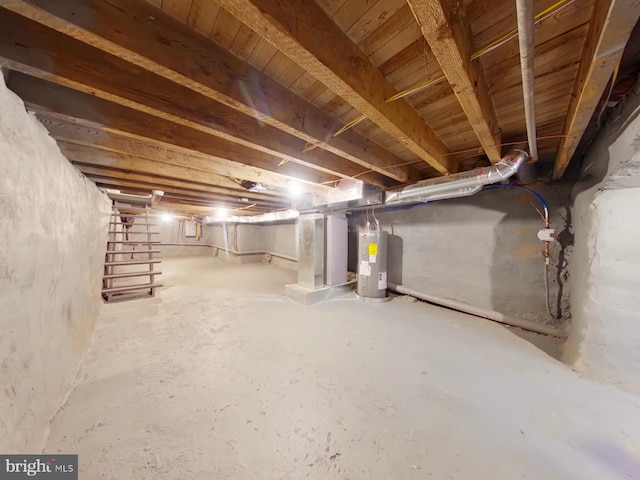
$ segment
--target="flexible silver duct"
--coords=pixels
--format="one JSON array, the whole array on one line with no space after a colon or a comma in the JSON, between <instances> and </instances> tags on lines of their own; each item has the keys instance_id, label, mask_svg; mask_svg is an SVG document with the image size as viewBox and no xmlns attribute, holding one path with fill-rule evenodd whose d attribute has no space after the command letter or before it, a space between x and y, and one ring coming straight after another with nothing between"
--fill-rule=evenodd
<instances>
[{"instance_id":1,"label":"flexible silver duct","mask_svg":"<svg viewBox=\"0 0 640 480\"><path fill-rule=\"evenodd\" d=\"M522 164L526 162L529 158L528 154L521 150L512 150L497 163L489 167L483 167L460 173L436 178L417 183L397 190L392 190L385 193L385 204L396 204L425 202L473 195L482 189L484 185L500 182L507 179L516 173Z\"/></svg>"}]
</instances>

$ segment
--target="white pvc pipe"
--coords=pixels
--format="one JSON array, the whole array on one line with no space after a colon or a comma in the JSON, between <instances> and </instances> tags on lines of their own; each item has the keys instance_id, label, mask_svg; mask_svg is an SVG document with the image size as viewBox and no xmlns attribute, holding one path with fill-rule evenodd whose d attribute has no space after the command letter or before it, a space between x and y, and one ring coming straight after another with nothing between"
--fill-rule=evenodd
<instances>
[{"instance_id":1,"label":"white pvc pipe","mask_svg":"<svg viewBox=\"0 0 640 480\"><path fill-rule=\"evenodd\" d=\"M514 317L508 316L498 312L474 306L453 300L433 296L416 291L400 285L389 283L388 288L397 292L424 300L431 303L490 320L542 334L558 337L566 337L566 333L562 329L550 326L544 325L531 321Z\"/></svg>"},{"instance_id":2,"label":"white pvc pipe","mask_svg":"<svg viewBox=\"0 0 640 480\"><path fill-rule=\"evenodd\" d=\"M261 250L251 251L239 251L221 246L213 244L205 244L202 246L206 246L215 248L226 253L230 253L234 255L240 256L247 255L260 255L269 254L272 256L280 258L291 261L297 262L299 258L276 252L265 251Z\"/></svg>"},{"instance_id":3,"label":"white pvc pipe","mask_svg":"<svg viewBox=\"0 0 640 480\"><path fill-rule=\"evenodd\" d=\"M520 55L521 71L523 89L526 125L530 154L533 161L538 161L535 104L535 44L534 35L535 25L534 0L516 0L518 31Z\"/></svg>"}]
</instances>

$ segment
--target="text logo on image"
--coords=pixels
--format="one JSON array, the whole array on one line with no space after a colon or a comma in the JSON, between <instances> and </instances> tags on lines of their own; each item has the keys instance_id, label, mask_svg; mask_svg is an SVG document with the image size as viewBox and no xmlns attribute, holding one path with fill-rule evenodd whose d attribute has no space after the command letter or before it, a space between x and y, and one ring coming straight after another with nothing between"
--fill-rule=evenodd
<instances>
[{"instance_id":1,"label":"text logo on image","mask_svg":"<svg viewBox=\"0 0 640 480\"><path fill-rule=\"evenodd\" d=\"M0 480L38 479L47 480L78 480L78 455L44 455L0 455Z\"/></svg>"}]
</instances>

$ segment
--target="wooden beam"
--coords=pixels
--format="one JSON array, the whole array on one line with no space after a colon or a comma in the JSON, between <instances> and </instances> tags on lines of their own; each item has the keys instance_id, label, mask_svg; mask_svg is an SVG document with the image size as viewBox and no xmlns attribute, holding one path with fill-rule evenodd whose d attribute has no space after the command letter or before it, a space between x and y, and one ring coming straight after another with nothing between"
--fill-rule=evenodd
<instances>
[{"instance_id":1,"label":"wooden beam","mask_svg":"<svg viewBox=\"0 0 640 480\"><path fill-rule=\"evenodd\" d=\"M449 150L412 107L404 100L388 103L386 99L397 93L394 87L370 61L360 49L333 21L316 2L305 0L217 0L220 4L279 49L358 110L442 174L456 172L460 167L456 160L448 155Z\"/></svg>"},{"instance_id":2,"label":"wooden beam","mask_svg":"<svg viewBox=\"0 0 640 480\"><path fill-rule=\"evenodd\" d=\"M59 114L100 127L108 131L112 130L127 136L164 144L175 145L216 157L237 161L315 183L329 182L340 178L331 174L309 169L291 162L281 165L282 158L262 153L255 150L166 120L76 91L17 72L11 72L8 85L15 92L34 110Z\"/></svg>"},{"instance_id":3,"label":"wooden beam","mask_svg":"<svg viewBox=\"0 0 640 480\"><path fill-rule=\"evenodd\" d=\"M320 148L303 154L305 142L270 125L262 124L251 117L191 90L91 46L73 39L7 10L0 10L0 65L67 87L207 133L292 162L340 176L362 175L364 168ZM395 168L387 171L380 169L386 176L405 183L408 177L406 168ZM371 176L381 187L390 186ZM151 88L154 95L148 94Z\"/></svg>"},{"instance_id":4,"label":"wooden beam","mask_svg":"<svg viewBox=\"0 0 640 480\"><path fill-rule=\"evenodd\" d=\"M558 150L554 171L554 178L562 177L588 125L617 64L621 58L632 30L640 15L640 0L596 0L584 47L582 58L573 89L572 96L566 116L563 139Z\"/></svg>"},{"instance_id":5,"label":"wooden beam","mask_svg":"<svg viewBox=\"0 0 640 480\"><path fill-rule=\"evenodd\" d=\"M136 157L119 153L108 152L92 148L88 146L82 146L59 141L58 146L67 159L80 161L98 166L110 167L122 170L172 178L188 182L196 182L212 186L235 190L239 189L239 182L233 179L219 175L188 168Z\"/></svg>"},{"instance_id":6,"label":"wooden beam","mask_svg":"<svg viewBox=\"0 0 640 480\"><path fill-rule=\"evenodd\" d=\"M167 179L131 172L127 172L107 167L101 167L76 161L72 161L73 165L86 176L93 180L98 179L106 180L107 179L120 182L115 186L122 186L138 188L148 193L154 190L162 190L166 193L170 193L175 195L190 196L194 198L198 198L204 201L218 202L223 201L230 203L236 202L240 205L240 198L248 198L252 203L256 202L271 208L279 208L287 205L287 202L266 202L259 199L255 199L249 191L247 196L231 196L226 192L222 192L214 187L198 189L192 185L183 182Z\"/></svg>"},{"instance_id":7,"label":"wooden beam","mask_svg":"<svg viewBox=\"0 0 640 480\"><path fill-rule=\"evenodd\" d=\"M274 207L263 206L251 203L230 203L229 201L218 200L212 203L199 203L184 195L165 192L159 203L151 209L151 215L157 215L165 213L182 213L189 210L189 206L206 207L209 213L215 208L225 208L232 211L234 215L253 215L273 211ZM100 188L107 189L119 189L122 193L131 194L147 195L151 192L146 188L132 186L122 185L120 181L116 179L105 178L89 174L85 175ZM192 215L199 215L202 213L197 211L191 211ZM127 209L121 208L122 212Z\"/></svg>"},{"instance_id":8,"label":"wooden beam","mask_svg":"<svg viewBox=\"0 0 640 480\"><path fill-rule=\"evenodd\" d=\"M242 188L238 183L228 179L224 181L215 183L215 176L193 170L120 154L102 151L88 147L74 145L61 142L59 145L64 156L74 162L82 162L83 164L119 170L123 172L142 175L162 181L171 181L176 186L226 195L241 197L251 197L256 200L276 202L283 200L283 194L274 192L266 193L252 193Z\"/></svg>"},{"instance_id":9,"label":"wooden beam","mask_svg":"<svg viewBox=\"0 0 640 480\"><path fill-rule=\"evenodd\" d=\"M394 167L404 161L353 130L333 139L332 134L339 126L337 120L215 44L143 0L111 0L107 2L99 0L0 0L0 6L104 51L219 102L306 141L317 144L329 151L359 165L386 175L403 176L412 170L405 167Z\"/></svg>"},{"instance_id":10,"label":"wooden beam","mask_svg":"<svg viewBox=\"0 0 640 480\"><path fill-rule=\"evenodd\" d=\"M288 189L293 179L276 173L231 161L213 157L179 147L166 145L158 145L131 138L112 132L108 132L95 127L90 127L66 121L39 113L36 117L48 130L53 138L59 142L90 147L101 151L122 154L186 168L236 179L247 180L282 189ZM310 183L303 183L305 190L321 195L327 193L328 187Z\"/></svg>"},{"instance_id":11,"label":"wooden beam","mask_svg":"<svg viewBox=\"0 0 640 480\"><path fill-rule=\"evenodd\" d=\"M486 84L482 67L478 61L472 62L470 58L474 51L473 35L463 0L408 0L409 5L427 42L447 79L490 161L496 164L501 158L501 136L498 122Z\"/></svg>"}]
</instances>

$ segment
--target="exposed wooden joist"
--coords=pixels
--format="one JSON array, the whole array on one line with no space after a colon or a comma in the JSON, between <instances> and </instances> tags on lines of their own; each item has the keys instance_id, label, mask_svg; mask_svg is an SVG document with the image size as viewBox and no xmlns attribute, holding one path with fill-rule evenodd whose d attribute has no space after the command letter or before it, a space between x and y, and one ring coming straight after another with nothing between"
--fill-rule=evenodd
<instances>
[{"instance_id":1,"label":"exposed wooden joist","mask_svg":"<svg viewBox=\"0 0 640 480\"><path fill-rule=\"evenodd\" d=\"M288 189L292 179L283 175L243 164L209 156L178 147L166 145L162 146L123 136L113 132L108 132L95 127L88 127L41 114L37 114L37 118L49 131L53 138L60 142L90 147L102 151L122 154L192 169L203 172L260 183L273 187ZM305 190L323 195L327 191L327 187L311 184L305 184Z\"/></svg>"},{"instance_id":2,"label":"exposed wooden joist","mask_svg":"<svg viewBox=\"0 0 640 480\"><path fill-rule=\"evenodd\" d=\"M580 64L566 118L564 129L565 138L560 143L554 169L554 175L557 179L562 176L570 161L605 89L610 80L615 67L622 55L632 30L640 15L640 0L596 0Z\"/></svg>"},{"instance_id":3,"label":"exposed wooden joist","mask_svg":"<svg viewBox=\"0 0 640 480\"><path fill-rule=\"evenodd\" d=\"M481 64L470 60L474 50L473 36L463 0L407 0L425 38L461 105L486 154L493 164L501 160L501 135L493 104L487 88Z\"/></svg>"},{"instance_id":4,"label":"exposed wooden joist","mask_svg":"<svg viewBox=\"0 0 640 480\"><path fill-rule=\"evenodd\" d=\"M185 198L179 195L175 195L165 192L165 195L156 206L151 208L150 214L183 214L191 216L197 216L215 213L216 209L223 208L232 211L234 215L253 215L270 211L274 209L265 209L257 206L253 206L249 209L242 208L253 205L251 204L243 205L222 200L209 203L195 203L190 199ZM137 186L135 182L110 178L87 174L86 177L93 182L100 188L120 190L122 193L148 195L149 190ZM127 211L124 207L120 211Z\"/></svg>"},{"instance_id":5,"label":"exposed wooden joist","mask_svg":"<svg viewBox=\"0 0 640 480\"><path fill-rule=\"evenodd\" d=\"M392 167L405 162L353 130L335 138L331 135L338 125L335 119L244 62L143 0L112 0L108 2L97 0L34 0L28 1L0 0L0 5L60 32L103 50L271 125L306 141L316 143L333 153L369 169L385 174L406 175L410 170L405 167Z\"/></svg>"},{"instance_id":6,"label":"exposed wooden joist","mask_svg":"<svg viewBox=\"0 0 640 480\"><path fill-rule=\"evenodd\" d=\"M11 73L8 85L15 92L34 110L55 113L99 126L108 131L112 130L128 136L167 145L176 145L220 158L234 160L268 170L275 171L297 178L317 183L335 181L337 177L328 173L312 170L291 162L281 165L282 158L262 153L255 150L163 119L48 82L16 72Z\"/></svg>"},{"instance_id":7,"label":"exposed wooden joist","mask_svg":"<svg viewBox=\"0 0 640 480\"><path fill-rule=\"evenodd\" d=\"M59 141L58 146L67 159L80 161L98 166L110 167L132 172L145 173L190 182L196 181L216 187L235 190L239 189L239 183L233 179L216 174L208 173L186 167L182 167L117 153L103 151L87 146L82 146Z\"/></svg>"},{"instance_id":8,"label":"exposed wooden joist","mask_svg":"<svg viewBox=\"0 0 640 480\"><path fill-rule=\"evenodd\" d=\"M256 200L277 202L282 200L282 195L259 193L251 193L241 188L239 184L223 176L221 181L215 181L218 176L187 168L161 163L117 153L107 152L88 147L58 142L62 152L69 160L106 168L117 169L124 172L140 174L156 178L160 181L174 181L176 186L225 195L241 197L251 197Z\"/></svg>"},{"instance_id":9,"label":"exposed wooden joist","mask_svg":"<svg viewBox=\"0 0 640 480\"><path fill-rule=\"evenodd\" d=\"M206 202L216 202L237 203L241 205L240 198L246 198L252 203L258 203L265 208L274 209L281 208L287 205L287 201L274 201L266 202L260 199L256 199L249 191L246 196L232 196L227 193L213 187L206 188L190 185L189 183L168 179L159 178L152 175L147 175L134 172L128 172L108 167L102 167L77 161L73 161L74 166L89 178L112 179L127 182L124 186L140 188L149 194L152 190L161 190L165 192Z\"/></svg>"},{"instance_id":10,"label":"exposed wooden joist","mask_svg":"<svg viewBox=\"0 0 640 480\"><path fill-rule=\"evenodd\" d=\"M412 107L404 100L388 103L386 99L397 93L394 87L370 61L360 49L331 19L316 2L305 0L216 0L224 7L260 34L375 123L442 174L456 172L460 167L457 161L449 155L449 150Z\"/></svg>"},{"instance_id":11,"label":"exposed wooden joist","mask_svg":"<svg viewBox=\"0 0 640 480\"><path fill-rule=\"evenodd\" d=\"M189 89L127 62L4 9L0 9L0 65L61 85L198 130L308 167L337 175L362 175L365 169L321 148L302 154L306 142L269 125L262 124L251 117ZM406 169L392 169L384 172L387 176L403 183L408 179ZM363 180L379 183L382 187L390 186L371 175ZM149 95L149 86L153 86L153 95Z\"/></svg>"},{"instance_id":12,"label":"exposed wooden joist","mask_svg":"<svg viewBox=\"0 0 640 480\"><path fill-rule=\"evenodd\" d=\"M108 182L116 188L122 187L138 189L145 194L149 194L152 190L157 189L163 190L167 194L177 196L197 198L202 201L206 201L218 203L222 202L229 205L242 206L246 203L257 203L263 208L271 210L288 206L287 202L278 204L268 203L262 203L259 201L241 202L241 197L234 197L180 187L175 187L172 182L158 183L158 178L135 174L129 174L113 169L97 167L79 162L73 162L74 166L89 178L95 182Z\"/></svg>"}]
</instances>

